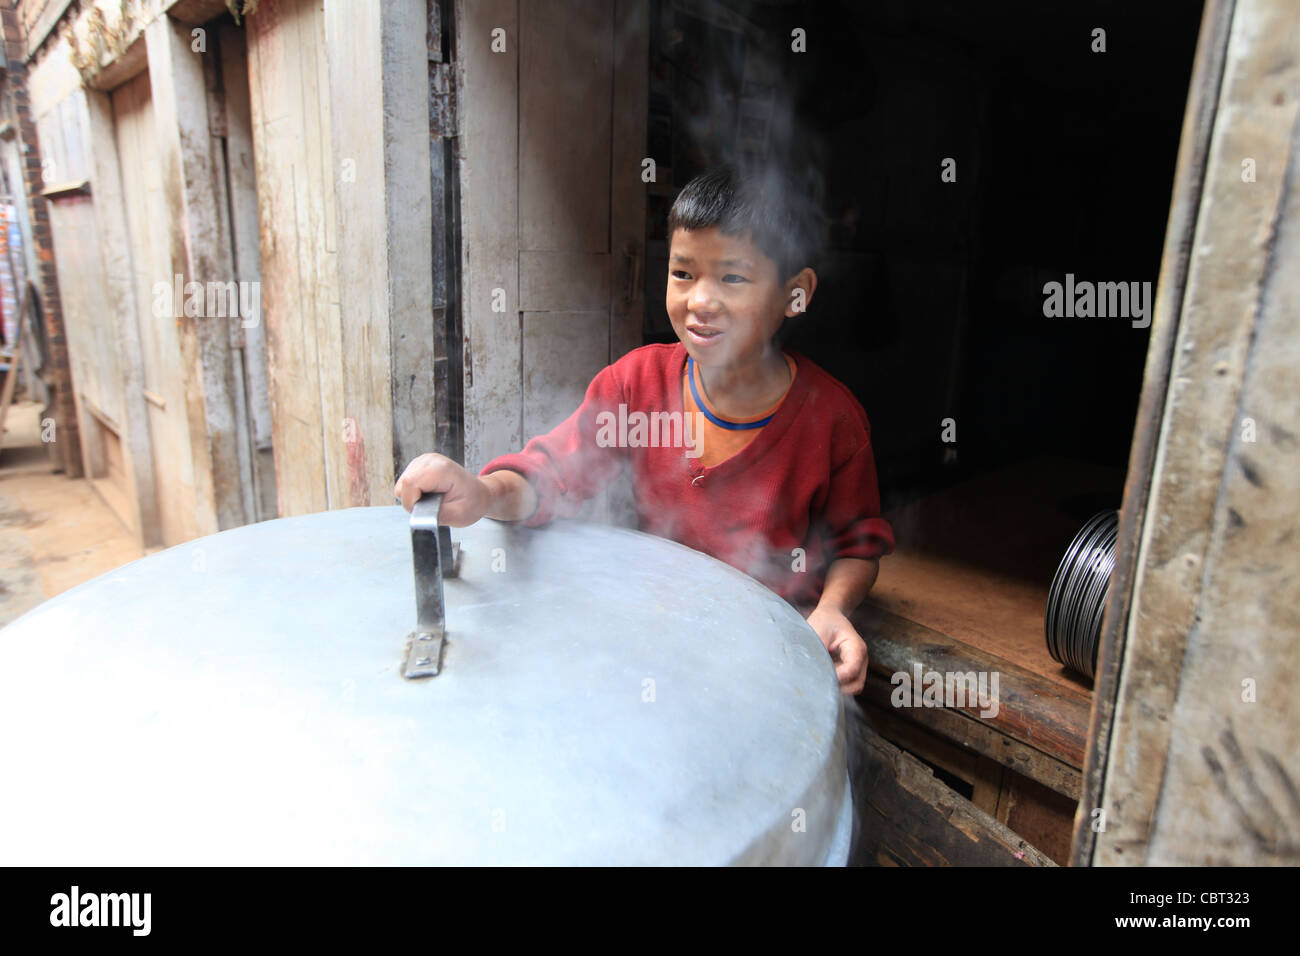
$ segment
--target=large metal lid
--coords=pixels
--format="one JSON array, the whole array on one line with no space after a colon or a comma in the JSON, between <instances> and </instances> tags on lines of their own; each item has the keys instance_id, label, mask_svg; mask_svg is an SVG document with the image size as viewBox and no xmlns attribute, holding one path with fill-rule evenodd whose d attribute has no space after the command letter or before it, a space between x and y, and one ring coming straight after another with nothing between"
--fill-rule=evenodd
<instances>
[{"instance_id":1,"label":"large metal lid","mask_svg":"<svg viewBox=\"0 0 1300 956\"><path fill-rule=\"evenodd\" d=\"M625 530L563 522L538 532L488 521L454 532L462 547L459 576L445 581L447 640L439 676L413 681L401 677L404 643L416 616L407 513L393 507L337 511L246 526L160 552L59 595L0 631L0 766L0 863L78 865L436 863L822 863L847 853L848 800L842 707L830 659L805 621L776 595L719 561L668 541Z\"/></svg>"}]
</instances>

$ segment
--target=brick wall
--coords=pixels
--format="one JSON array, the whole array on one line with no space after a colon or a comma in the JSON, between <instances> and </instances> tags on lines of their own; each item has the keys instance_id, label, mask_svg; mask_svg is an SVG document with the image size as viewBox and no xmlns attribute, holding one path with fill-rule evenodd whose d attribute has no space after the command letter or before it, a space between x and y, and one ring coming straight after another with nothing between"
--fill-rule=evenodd
<instances>
[{"instance_id":1,"label":"brick wall","mask_svg":"<svg viewBox=\"0 0 1300 956\"><path fill-rule=\"evenodd\" d=\"M51 392L50 403L45 413L54 419L56 440L48 446L53 464L69 477L82 477L83 471L79 436L47 204L41 193L43 187L40 147L27 93L24 42L19 26L18 3L0 0L0 26L3 32L7 71L0 92L7 100L7 113L12 120L23 157L23 183L32 230L31 238L38 265L34 278L39 288L49 352L42 376Z\"/></svg>"}]
</instances>

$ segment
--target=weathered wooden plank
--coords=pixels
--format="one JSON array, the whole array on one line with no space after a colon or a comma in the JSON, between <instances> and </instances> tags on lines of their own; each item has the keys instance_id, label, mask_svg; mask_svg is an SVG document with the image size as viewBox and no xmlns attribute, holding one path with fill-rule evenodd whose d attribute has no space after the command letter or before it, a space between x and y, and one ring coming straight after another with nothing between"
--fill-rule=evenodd
<instances>
[{"instance_id":1,"label":"weathered wooden plank","mask_svg":"<svg viewBox=\"0 0 1300 956\"><path fill-rule=\"evenodd\" d=\"M610 286L611 258L609 254L574 251L541 251L521 250L519 256L520 309L525 312L602 312L608 308L611 293Z\"/></svg>"},{"instance_id":2,"label":"weathered wooden plank","mask_svg":"<svg viewBox=\"0 0 1300 956\"><path fill-rule=\"evenodd\" d=\"M59 105L58 112L59 122L63 132L63 146L64 160L59 180L66 183L89 179L89 170L86 152L84 123L83 119L84 105L84 95L76 95L66 99ZM51 179L47 178L46 185L50 184Z\"/></svg>"},{"instance_id":3,"label":"weathered wooden plank","mask_svg":"<svg viewBox=\"0 0 1300 956\"><path fill-rule=\"evenodd\" d=\"M61 268L60 291L69 358L71 363L85 476L98 494L106 500L120 521L133 534L139 535L139 515L126 480L117 488L104 487L113 480L107 473L103 451L108 444L118 445L124 401L116 329L120 317L104 310L105 284L91 199L85 196L51 201L47 207L55 255ZM88 408L96 406L110 410L100 419L91 414Z\"/></svg>"},{"instance_id":4,"label":"weathered wooden plank","mask_svg":"<svg viewBox=\"0 0 1300 956\"><path fill-rule=\"evenodd\" d=\"M616 0L614 7L614 67L610 169L610 248L613 279L610 298L610 363L641 344L644 312L646 185L641 178L641 164L647 153L646 137L649 88L649 12L647 0Z\"/></svg>"},{"instance_id":5,"label":"weathered wooden plank","mask_svg":"<svg viewBox=\"0 0 1300 956\"><path fill-rule=\"evenodd\" d=\"M974 767L971 773L972 791L971 802L978 808L983 810L1003 824L1007 824L1010 810L1010 800L1005 780L1009 775L1001 764L979 755L974 762ZM1068 820L1066 830L1068 835Z\"/></svg>"},{"instance_id":6,"label":"weathered wooden plank","mask_svg":"<svg viewBox=\"0 0 1300 956\"><path fill-rule=\"evenodd\" d=\"M146 43L142 31L122 54L98 72L85 86L94 90L108 92L118 87L147 69L147 54Z\"/></svg>"},{"instance_id":7,"label":"weathered wooden plank","mask_svg":"<svg viewBox=\"0 0 1300 956\"><path fill-rule=\"evenodd\" d=\"M1026 744L1012 738L989 726L987 721L973 718L959 711L942 708L909 708L904 714L893 708L890 698L895 688L880 675L870 672L861 698L882 711L892 714L893 718L916 724L964 748L993 760L1025 776L1040 782L1062 795L1077 801L1081 793L1081 774L1079 770Z\"/></svg>"},{"instance_id":8,"label":"weathered wooden plank","mask_svg":"<svg viewBox=\"0 0 1300 956\"><path fill-rule=\"evenodd\" d=\"M27 63L26 85L32 107L33 118L38 118L82 87L82 79L72 62L71 49L66 40L61 37L51 42L48 55Z\"/></svg>"},{"instance_id":9,"label":"weathered wooden plank","mask_svg":"<svg viewBox=\"0 0 1300 956\"><path fill-rule=\"evenodd\" d=\"M596 0L545 0L520 6L519 182L520 306L523 316L523 414L525 439L555 426L578 406L592 377L609 362L611 317L610 194L613 92L613 6Z\"/></svg>"},{"instance_id":10,"label":"weathered wooden plank","mask_svg":"<svg viewBox=\"0 0 1300 956\"><path fill-rule=\"evenodd\" d=\"M250 21L251 103L256 147L271 400L281 514L386 501L395 475L394 456L428 450L433 445L432 238L429 231L428 93L422 3L326 5L280 2L265 4Z\"/></svg>"},{"instance_id":11,"label":"weathered wooden plank","mask_svg":"<svg viewBox=\"0 0 1300 956\"><path fill-rule=\"evenodd\" d=\"M211 186L217 220L216 229L228 251L229 272L222 288L234 291L233 303L222 310L232 317L226 321L228 354L228 386L232 408L233 438L238 470L241 508L247 521L255 521L257 512L244 364L243 359L244 334L237 280L238 276L233 257L233 228L230 216L229 177L226 160L225 138L227 124L224 96L220 89L219 41L215 36L206 41L212 45L207 54L201 57L208 100L209 162L212 175Z\"/></svg>"},{"instance_id":12,"label":"weathered wooden plank","mask_svg":"<svg viewBox=\"0 0 1300 956\"><path fill-rule=\"evenodd\" d=\"M457 19L462 156L465 353L466 459L473 468L500 452L515 450L542 422L555 423L576 407L593 373L640 340L640 253L644 223L643 185L639 179L645 128L646 7L637 1L619 7L590 0L539 3L460 5ZM578 356L543 343L554 332L579 349ZM615 162L620 172L617 219L612 204ZM537 317L561 312L567 317L563 326ZM589 362L587 352L599 346L600 361ZM494 29L498 40L505 50L492 52ZM628 57L616 67L616 50Z\"/></svg>"},{"instance_id":13,"label":"weathered wooden plank","mask_svg":"<svg viewBox=\"0 0 1300 956\"><path fill-rule=\"evenodd\" d=\"M1148 514L1147 508L1178 322L1182 312L1188 267L1205 174L1205 166L1223 71L1233 0L1208 0L1204 8L1185 112L1146 363L1121 510L1114 569L1100 643L1094 689L1094 707L1089 732L1090 745L1085 762L1083 804L1091 809L1099 806L1109 748L1124 643L1131 606L1141 534ZM1091 861L1094 843L1093 816L1088 812L1077 819L1072 852L1073 865L1086 865Z\"/></svg>"},{"instance_id":14,"label":"weathered wooden plank","mask_svg":"<svg viewBox=\"0 0 1300 956\"><path fill-rule=\"evenodd\" d=\"M219 30L226 123L226 139L235 271L239 282L255 284L257 292L251 298L257 315L242 317L243 365L245 372L252 451L253 481L256 492L256 517L263 519L276 517L275 481L265 333L261 301L261 273L255 167L245 31L224 23Z\"/></svg>"},{"instance_id":15,"label":"weathered wooden plank","mask_svg":"<svg viewBox=\"0 0 1300 956\"><path fill-rule=\"evenodd\" d=\"M160 304L153 291L156 282L171 283L173 277L164 221L166 214L158 184L161 178L148 73L141 74L112 93L101 119L112 115L122 190L122 207L131 256L116 263L113 268L129 267L138 336L140 392L151 459L146 463L154 485L160 543L174 545L202 534L196 516L199 509L195 493L194 464L185 408L185 388L176 319L172 314L173 296L169 293ZM150 391L162 397L162 407L146 403Z\"/></svg>"},{"instance_id":16,"label":"weathered wooden plank","mask_svg":"<svg viewBox=\"0 0 1300 956\"><path fill-rule=\"evenodd\" d=\"M346 422L325 440L339 442L348 466L344 485L331 489L331 501L355 506L388 500L371 484L371 476L389 456L393 438L393 413L386 389L376 389L395 375L390 347L392 318L386 293L389 272L386 217L383 121L374 104L385 103L382 69L382 14L378 3L368 1L354 4L324 4L324 87L328 92L328 116L321 115L331 136L325 152L332 168L319 170L335 182L325 217L333 223L334 265L338 275L338 316L342 357L337 384L341 399L337 412Z\"/></svg>"},{"instance_id":17,"label":"weathered wooden plank","mask_svg":"<svg viewBox=\"0 0 1300 956\"><path fill-rule=\"evenodd\" d=\"M57 192L52 188L55 177L89 179L84 148L84 97L79 91L51 108L38 123L43 158L48 174L44 195L51 200L47 205L56 258L63 267L60 278L61 298L69 361L76 390L89 397L116 420L123 420L122 376L119 367L117 316L105 312L102 306L105 293L102 266L96 244L93 204L88 198L89 184L82 189ZM122 516L131 528L137 524L137 515ZM15 289L20 299L24 290Z\"/></svg>"},{"instance_id":18,"label":"weathered wooden plank","mask_svg":"<svg viewBox=\"0 0 1300 956\"><path fill-rule=\"evenodd\" d=\"M940 781L922 763L865 728L862 770L854 789L861 832L853 863L911 866L1054 866L1053 860Z\"/></svg>"},{"instance_id":19,"label":"weathered wooden plank","mask_svg":"<svg viewBox=\"0 0 1300 956\"><path fill-rule=\"evenodd\" d=\"M30 58L54 29L73 0L51 0L42 4L24 4L20 10L23 24L23 37L26 55Z\"/></svg>"},{"instance_id":20,"label":"weathered wooden plank","mask_svg":"<svg viewBox=\"0 0 1300 956\"><path fill-rule=\"evenodd\" d=\"M277 513L284 516L316 512L330 508L330 485L337 487L345 475L337 471L342 456L335 454L333 476L325 455L325 428L330 428L332 441L343 442L343 421L324 421L322 406L322 375L339 374L339 357L319 354L317 313L321 297L319 277L323 239L317 223L321 207L320 189L332 187L332 182L318 183L312 192L303 125L318 126L319 109L315 87L302 73L316 76L315 48L301 49L301 42L311 43L314 33L298 29L297 22L320 14L313 4L275 0L261 3L257 13L246 21L249 67L250 102L258 198L263 304L276 479ZM334 377L329 388L337 390L339 379ZM338 301L326 288L326 301Z\"/></svg>"},{"instance_id":21,"label":"weathered wooden plank","mask_svg":"<svg viewBox=\"0 0 1300 956\"><path fill-rule=\"evenodd\" d=\"M528 437L544 433L560 423L577 409L591 380L608 363L608 344L604 332L607 326L608 313L603 309L598 312L524 313L523 379L524 431ZM592 335L593 327L603 334Z\"/></svg>"},{"instance_id":22,"label":"weathered wooden plank","mask_svg":"<svg viewBox=\"0 0 1300 956\"><path fill-rule=\"evenodd\" d=\"M872 725L885 739L926 762L970 783L976 780L980 754L962 748L932 732L918 723L905 719L897 710L871 702L863 710L869 715ZM976 798L971 800L991 814L995 806L984 807Z\"/></svg>"},{"instance_id":23,"label":"weathered wooden plank","mask_svg":"<svg viewBox=\"0 0 1300 956\"><path fill-rule=\"evenodd\" d=\"M1125 646L1101 802L1106 830L1096 835L1093 863L1295 861L1294 837L1279 837L1270 813L1300 813L1293 807L1297 716L1286 680L1294 675L1294 555L1285 544L1296 528L1294 437L1300 430L1281 396L1295 381L1271 362L1295 362L1294 275L1281 265L1296 255L1290 231L1299 217L1292 203L1297 149L1294 138L1300 77L1300 11L1280 0L1239 0L1235 7L1179 326ZM1274 689L1269 705L1242 705L1243 679ZM1263 423L1258 443L1242 444L1243 417ZM1279 789L1270 797L1253 798L1256 780ZM1255 181L1242 177L1246 157L1254 161Z\"/></svg>"},{"instance_id":24,"label":"weathered wooden plank","mask_svg":"<svg viewBox=\"0 0 1300 956\"><path fill-rule=\"evenodd\" d=\"M233 274L228 237L222 228L214 188L206 89L201 60L192 53L188 28L164 16L146 27L149 73L167 214L165 218L171 273L202 283L231 281ZM235 407L230 388L230 326L236 319L206 315L199 317L181 316L179 341L186 378L185 400L199 509L196 521L204 534L246 523L236 432Z\"/></svg>"},{"instance_id":25,"label":"weathered wooden plank","mask_svg":"<svg viewBox=\"0 0 1300 956\"><path fill-rule=\"evenodd\" d=\"M1072 830L1078 807L1077 802L1047 788L1036 781L1020 777L1008 770L1002 793L999 797L998 819L1058 864L1069 865L1070 861Z\"/></svg>"},{"instance_id":26,"label":"weathered wooden plank","mask_svg":"<svg viewBox=\"0 0 1300 956\"><path fill-rule=\"evenodd\" d=\"M370 398L385 420L390 443L376 451L372 489L376 501L386 501L397 473L413 456L436 447L434 366L445 345L434 342L434 238L442 236L441 227L432 226L432 174L430 150L429 77L425 40L428 26L427 4L413 0L401 4L382 4L382 75L384 91L384 210L390 340L380 343L391 352L392 374L374 378Z\"/></svg>"},{"instance_id":27,"label":"weathered wooden plank","mask_svg":"<svg viewBox=\"0 0 1300 956\"><path fill-rule=\"evenodd\" d=\"M606 253L610 251L610 208L609 201L613 52L613 6L604 0L535 0L519 5L519 243L522 250ZM569 277L575 284L587 281L581 275Z\"/></svg>"},{"instance_id":28,"label":"weathered wooden plank","mask_svg":"<svg viewBox=\"0 0 1300 956\"><path fill-rule=\"evenodd\" d=\"M43 170L42 175L44 184L52 184L71 181L72 177L66 174L67 164L65 156L64 137L59 109L57 106L36 119L37 139L41 146Z\"/></svg>"},{"instance_id":29,"label":"weathered wooden plank","mask_svg":"<svg viewBox=\"0 0 1300 956\"><path fill-rule=\"evenodd\" d=\"M315 353L313 363L303 367L312 387L311 399L317 403L321 430L316 442L324 465L327 507L347 506L351 484L345 436L349 434L344 393L346 385L335 237L329 227L335 205L328 86L322 74L325 53L323 11L319 3L282 4L281 30L285 33L286 66L291 64L296 83L283 91L298 108L288 121L296 136L293 185L299 237L297 270L305 297L301 307L304 326L309 326Z\"/></svg>"},{"instance_id":30,"label":"weathered wooden plank","mask_svg":"<svg viewBox=\"0 0 1300 956\"><path fill-rule=\"evenodd\" d=\"M523 439L521 336L518 277L519 223L519 76L520 36L517 0L458 0L456 7L458 89L457 119L460 124L460 175L462 205L462 309L465 340L464 371L465 465L475 471L496 455L520 449ZM493 52L494 33L499 29L505 52Z\"/></svg>"},{"instance_id":31,"label":"weathered wooden plank","mask_svg":"<svg viewBox=\"0 0 1300 956\"><path fill-rule=\"evenodd\" d=\"M1259 285L1252 339L1241 367L1241 387L1207 541L1194 611L1168 725L1169 739L1143 862L1156 865L1294 865L1300 861L1300 810L1296 782L1300 777L1300 708L1294 704L1293 690L1300 678L1294 640L1300 632L1300 584L1293 541L1300 526L1295 504L1299 497L1300 414L1291 399L1300 383L1300 284L1293 265L1300 257L1300 124L1292 102L1292 124L1287 158L1272 173L1283 183L1285 203L1279 208ZM1292 12L1290 44L1254 49L1257 83L1246 84L1252 99L1295 89L1300 77L1294 58L1284 67L1283 50L1300 51L1300 18ZM1284 23L1265 21L1260 27L1284 30ZM1126 785L1118 773L1106 789ZM1098 847L1108 851L1109 826ZM1232 234L1226 222L1215 235Z\"/></svg>"},{"instance_id":32,"label":"weathered wooden plank","mask_svg":"<svg viewBox=\"0 0 1300 956\"><path fill-rule=\"evenodd\" d=\"M968 704L963 711L1004 735L1020 741L1076 769L1082 767L1090 705L1089 696L1047 680L1020 667L913 622L865 604L850 618L870 649L870 670L889 682L894 673L912 674L914 665L920 664L924 672L957 673L977 672L999 673L998 709L996 715L981 719L978 703Z\"/></svg>"}]
</instances>

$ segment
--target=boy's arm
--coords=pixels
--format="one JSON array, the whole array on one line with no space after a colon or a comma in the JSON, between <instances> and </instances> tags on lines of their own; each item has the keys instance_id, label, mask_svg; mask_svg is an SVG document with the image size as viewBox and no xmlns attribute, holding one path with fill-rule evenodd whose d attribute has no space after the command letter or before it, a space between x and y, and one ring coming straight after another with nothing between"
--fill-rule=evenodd
<instances>
[{"instance_id":1,"label":"boy's arm","mask_svg":"<svg viewBox=\"0 0 1300 956\"><path fill-rule=\"evenodd\" d=\"M842 693L853 695L860 693L865 684L868 662L867 646L848 618L863 600L875 582L879 567L879 559L839 558L830 564L820 601L806 618L831 655Z\"/></svg>"},{"instance_id":2,"label":"boy's arm","mask_svg":"<svg viewBox=\"0 0 1300 956\"><path fill-rule=\"evenodd\" d=\"M480 480L488 487L490 500L485 517L503 521L522 521L531 517L537 509L538 501L536 491L524 476L517 472L509 470L500 470L484 475Z\"/></svg>"},{"instance_id":3,"label":"boy's arm","mask_svg":"<svg viewBox=\"0 0 1300 956\"><path fill-rule=\"evenodd\" d=\"M621 450L599 440L602 412L624 400L621 381L611 365L598 374L590 385L581 407L549 433L533 438L521 452L500 456L489 463L476 476L451 459L436 453L426 453L411 461L395 485L395 494L408 512L424 491L444 494L439 520L451 527L465 527L484 517L536 526L544 524L597 492L621 465Z\"/></svg>"},{"instance_id":4,"label":"boy's arm","mask_svg":"<svg viewBox=\"0 0 1300 956\"><path fill-rule=\"evenodd\" d=\"M839 558L830 564L822 594L817 607L825 610L834 611L847 617L860 605L875 583L879 570L879 559Z\"/></svg>"},{"instance_id":5,"label":"boy's arm","mask_svg":"<svg viewBox=\"0 0 1300 956\"><path fill-rule=\"evenodd\" d=\"M879 557L893 550L893 530L881 514L875 466L868 433L861 436L859 445L833 473L825 516L828 547L833 555L818 604L807 618L832 657L842 692L855 695L864 688L868 662L867 646L847 617L862 603L876 581L879 568Z\"/></svg>"},{"instance_id":6,"label":"boy's arm","mask_svg":"<svg viewBox=\"0 0 1300 956\"><path fill-rule=\"evenodd\" d=\"M607 424L618 417L615 410L628 402L617 363L602 370L591 382L578 409L548 433L532 438L520 452L499 456L483 467L478 476L489 484L493 500L487 515L500 520L519 521L528 526L543 526L557 517L576 515L582 502L597 494L614 476L626 460L626 451L609 438L617 432Z\"/></svg>"},{"instance_id":7,"label":"boy's arm","mask_svg":"<svg viewBox=\"0 0 1300 956\"><path fill-rule=\"evenodd\" d=\"M510 521L528 518L538 506L534 488L516 472L499 472L480 478L470 473L458 463L438 453L425 453L411 461L396 482L393 493L408 512L425 492L443 494L443 501L439 513L439 522L450 527L465 527L485 516Z\"/></svg>"}]
</instances>

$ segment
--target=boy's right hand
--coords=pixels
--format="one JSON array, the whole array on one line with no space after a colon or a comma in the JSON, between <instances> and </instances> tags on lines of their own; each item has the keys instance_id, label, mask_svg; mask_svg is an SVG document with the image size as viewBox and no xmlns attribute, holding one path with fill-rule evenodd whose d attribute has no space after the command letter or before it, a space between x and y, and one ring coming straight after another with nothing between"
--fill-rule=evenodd
<instances>
[{"instance_id":1,"label":"boy's right hand","mask_svg":"<svg viewBox=\"0 0 1300 956\"><path fill-rule=\"evenodd\" d=\"M454 461L438 453L426 453L412 460L397 481L394 490L404 509L410 512L423 493L442 493L444 497L439 512L439 523L451 527L463 527L473 524L485 516L492 503L491 491L484 481L471 473Z\"/></svg>"}]
</instances>

